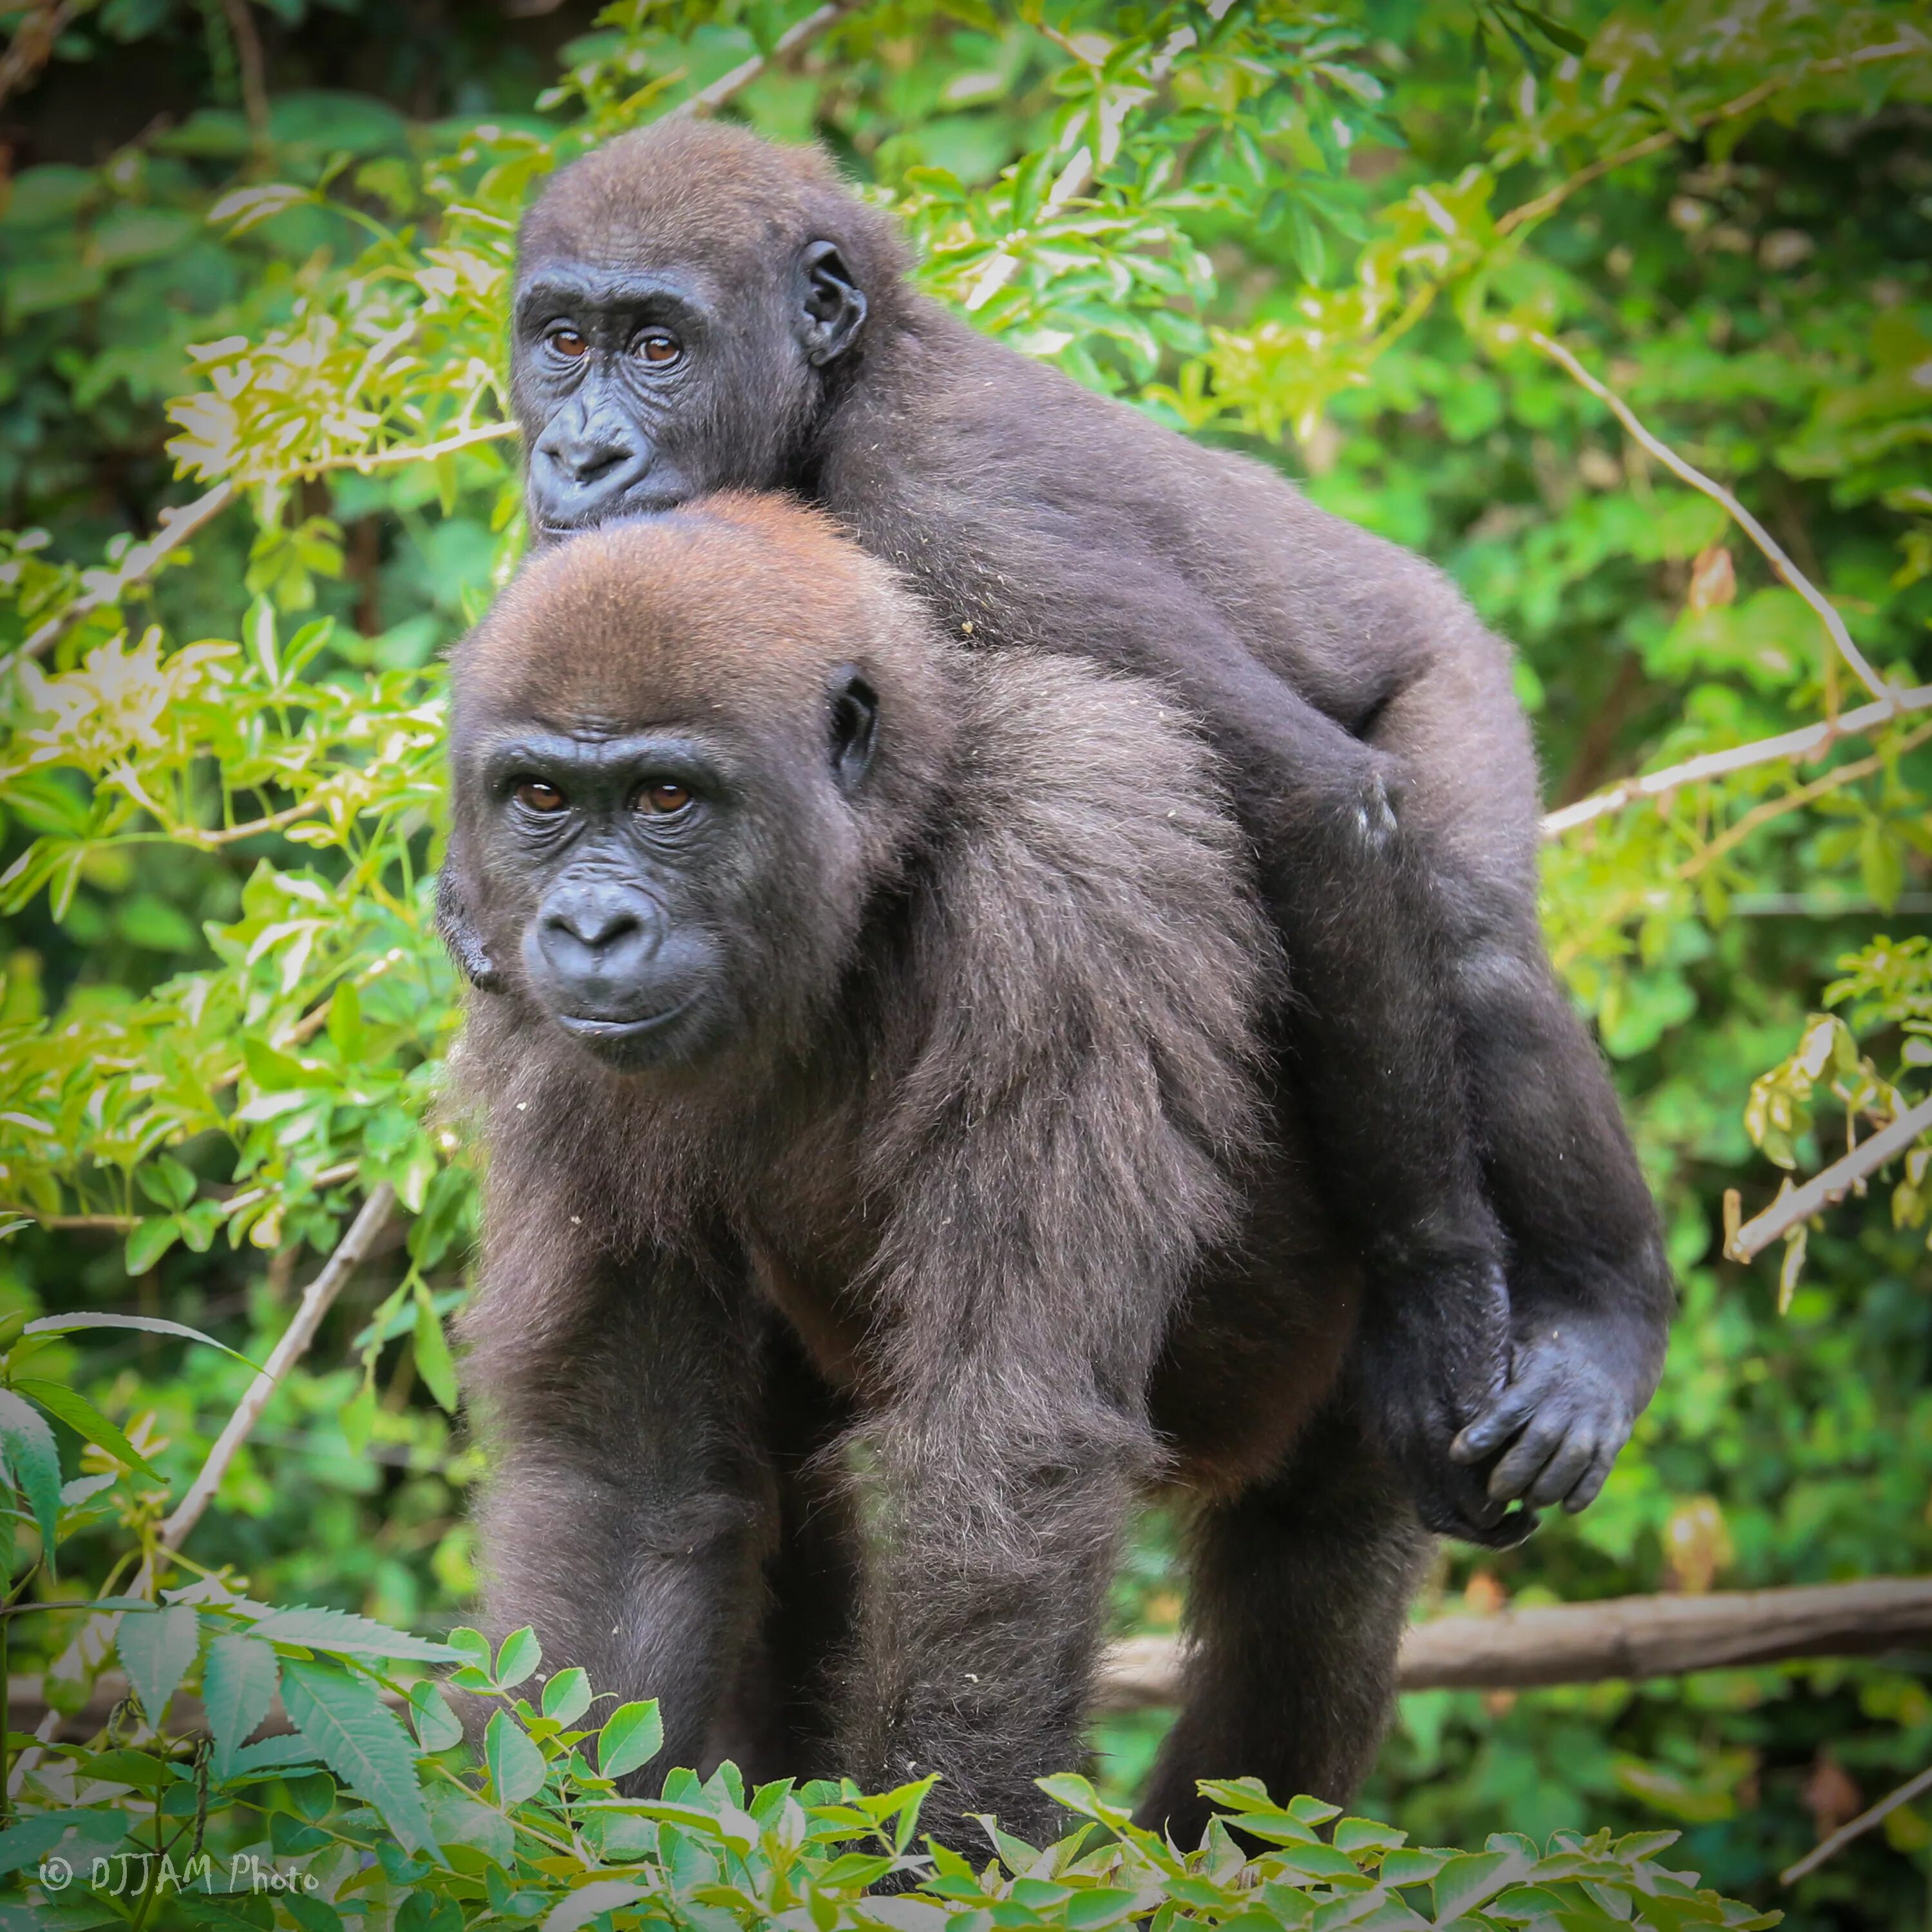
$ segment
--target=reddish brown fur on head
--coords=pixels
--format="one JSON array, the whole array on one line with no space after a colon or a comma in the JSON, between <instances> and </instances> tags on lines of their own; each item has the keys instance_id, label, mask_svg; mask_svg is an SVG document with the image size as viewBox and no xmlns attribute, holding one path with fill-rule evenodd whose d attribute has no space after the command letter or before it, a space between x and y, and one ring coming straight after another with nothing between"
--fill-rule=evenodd
<instances>
[{"instance_id":1,"label":"reddish brown fur on head","mask_svg":"<svg viewBox=\"0 0 1932 1932\"><path fill-rule=\"evenodd\" d=\"M750 269L788 268L798 248L811 239L836 241L875 306L885 300L910 259L889 218L860 202L841 180L829 158L815 147L780 147L731 125L686 119L662 122L620 136L561 170L526 217L518 238L519 267L550 259L567 259L627 267L699 265L727 277Z\"/></svg>"},{"instance_id":2,"label":"reddish brown fur on head","mask_svg":"<svg viewBox=\"0 0 1932 1932\"><path fill-rule=\"evenodd\" d=\"M929 751L943 726L935 642L921 608L888 570L840 536L829 518L782 498L725 494L658 518L606 526L533 556L456 656L460 704L472 728L490 720L530 721L561 729L662 727L819 740L827 674L848 663L866 670L879 690L886 713L881 752L892 766Z\"/></svg>"}]
</instances>

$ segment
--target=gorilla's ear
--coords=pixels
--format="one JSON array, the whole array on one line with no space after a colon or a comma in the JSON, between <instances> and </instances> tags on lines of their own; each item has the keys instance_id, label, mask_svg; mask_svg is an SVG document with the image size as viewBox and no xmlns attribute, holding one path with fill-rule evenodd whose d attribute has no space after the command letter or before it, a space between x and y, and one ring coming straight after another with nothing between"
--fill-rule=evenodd
<instances>
[{"instance_id":1,"label":"gorilla's ear","mask_svg":"<svg viewBox=\"0 0 1932 1932\"><path fill-rule=\"evenodd\" d=\"M847 665L834 672L831 682L830 758L833 776L842 790L850 796L862 780L872 760L878 710L876 691L858 670Z\"/></svg>"},{"instance_id":2,"label":"gorilla's ear","mask_svg":"<svg viewBox=\"0 0 1932 1932\"><path fill-rule=\"evenodd\" d=\"M850 275L835 243L821 239L808 243L800 258L806 286L800 322L800 339L809 362L820 368L836 359L850 345L868 314L866 298Z\"/></svg>"}]
</instances>

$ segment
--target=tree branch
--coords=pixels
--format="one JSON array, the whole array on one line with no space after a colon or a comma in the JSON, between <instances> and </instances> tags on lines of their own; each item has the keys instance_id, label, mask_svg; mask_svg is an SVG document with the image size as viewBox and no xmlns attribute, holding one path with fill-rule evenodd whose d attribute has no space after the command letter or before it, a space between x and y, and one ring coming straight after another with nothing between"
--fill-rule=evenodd
<instances>
[{"instance_id":1,"label":"tree branch","mask_svg":"<svg viewBox=\"0 0 1932 1932\"><path fill-rule=\"evenodd\" d=\"M32 82L45 64L60 36L81 10L77 0L39 0L14 32L4 55L0 55L0 101Z\"/></svg>"},{"instance_id":2,"label":"tree branch","mask_svg":"<svg viewBox=\"0 0 1932 1932\"><path fill-rule=\"evenodd\" d=\"M1637 1679L1806 1658L1868 1654L1932 1640L1932 1576L1736 1592L1644 1597L1438 1618L1412 1625L1404 1636L1398 1670L1401 1690L1520 1688L1614 1679ZM1181 1685L1182 1650L1174 1638L1133 1638L1112 1646L1104 1658L1096 1688L1099 1707L1112 1712L1161 1706L1176 1702Z\"/></svg>"},{"instance_id":3,"label":"tree branch","mask_svg":"<svg viewBox=\"0 0 1932 1932\"><path fill-rule=\"evenodd\" d=\"M1551 189L1504 214L1497 222L1495 232L1503 236L1552 212L1582 188L1634 161L1680 144L1687 136L1667 128L1644 138L1616 152L1592 162ZM1926 41L1905 39L1868 46L1820 62L1802 74L1766 81L1714 110L1698 124L1697 131L1746 113L1768 99L1816 75L1845 72L1862 65L1928 51Z\"/></svg>"},{"instance_id":4,"label":"tree branch","mask_svg":"<svg viewBox=\"0 0 1932 1932\"><path fill-rule=\"evenodd\" d=\"M1530 344L1561 367L1584 388L1609 407L1628 433L1652 456L1685 482L1719 504L1742 528L1782 579L1815 611L1845 663L1882 705L1896 708L1897 694L1880 677L1856 645L1838 611L1810 581L1772 536L1732 493L1688 463L1643 424L1622 399L1588 371L1569 350L1539 330L1526 334Z\"/></svg>"},{"instance_id":5,"label":"tree branch","mask_svg":"<svg viewBox=\"0 0 1932 1932\"><path fill-rule=\"evenodd\" d=\"M1832 1206L1924 1135L1932 1131L1932 1098L1910 1108L1800 1187L1787 1181L1772 1205L1728 1235L1724 1251L1727 1258L1745 1263L1813 1216Z\"/></svg>"},{"instance_id":6,"label":"tree branch","mask_svg":"<svg viewBox=\"0 0 1932 1932\"><path fill-rule=\"evenodd\" d=\"M40 657L77 621L96 610L117 605L134 586L150 577L166 559L225 508L235 495L234 482L226 478L190 503L160 512L161 529L154 536L131 546L119 564L102 582L37 628L0 667L0 677L10 674L21 662Z\"/></svg>"},{"instance_id":7,"label":"tree branch","mask_svg":"<svg viewBox=\"0 0 1932 1932\"><path fill-rule=\"evenodd\" d=\"M1551 841L1597 819L1621 811L1635 802L1664 797L1687 784L1704 782L1765 764L1814 758L1843 737L1867 733L1901 715L1932 709L1932 685L1892 692L1887 701L1874 703L1793 731L1716 752L1702 754L1678 764L1626 780L1600 793L1547 814L1540 824L1542 838Z\"/></svg>"},{"instance_id":8,"label":"tree branch","mask_svg":"<svg viewBox=\"0 0 1932 1932\"><path fill-rule=\"evenodd\" d=\"M163 1550L178 1549L203 1514L236 1455L284 1377L307 1351L324 1316L350 1276L386 1226L394 1205L394 1190L386 1181L376 1186L325 1265L304 1293L292 1322L228 1420L188 1492L161 1526L158 1542ZM152 1574L151 1565L143 1564L144 1574Z\"/></svg>"},{"instance_id":9,"label":"tree branch","mask_svg":"<svg viewBox=\"0 0 1932 1932\"><path fill-rule=\"evenodd\" d=\"M254 142L259 153L269 146L269 105L262 47L247 0L224 0L224 11L236 47L244 106Z\"/></svg>"},{"instance_id":10,"label":"tree branch","mask_svg":"<svg viewBox=\"0 0 1932 1932\"><path fill-rule=\"evenodd\" d=\"M858 0L830 0L788 28L773 44L770 54L753 56L669 111L664 119L701 117L715 112L772 65L783 62L814 37L854 8Z\"/></svg>"},{"instance_id":11,"label":"tree branch","mask_svg":"<svg viewBox=\"0 0 1932 1932\"><path fill-rule=\"evenodd\" d=\"M1780 1874L1780 1883L1788 1887L1796 1883L1859 1836L1882 1822L1889 1814L1932 1786L1932 1768L1928 1768L1824 1839L1811 1851Z\"/></svg>"}]
</instances>

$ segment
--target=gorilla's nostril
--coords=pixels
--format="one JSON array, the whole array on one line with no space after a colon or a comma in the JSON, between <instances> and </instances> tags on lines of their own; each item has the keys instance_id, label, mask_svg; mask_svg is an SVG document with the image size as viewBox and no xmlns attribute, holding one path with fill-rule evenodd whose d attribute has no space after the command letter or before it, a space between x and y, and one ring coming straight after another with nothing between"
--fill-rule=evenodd
<instances>
[{"instance_id":1,"label":"gorilla's nostril","mask_svg":"<svg viewBox=\"0 0 1932 1932\"><path fill-rule=\"evenodd\" d=\"M572 938L585 948L595 951L606 950L615 942L636 932L642 923L635 910L626 904L593 902L577 904L554 913L545 922L548 928Z\"/></svg>"}]
</instances>

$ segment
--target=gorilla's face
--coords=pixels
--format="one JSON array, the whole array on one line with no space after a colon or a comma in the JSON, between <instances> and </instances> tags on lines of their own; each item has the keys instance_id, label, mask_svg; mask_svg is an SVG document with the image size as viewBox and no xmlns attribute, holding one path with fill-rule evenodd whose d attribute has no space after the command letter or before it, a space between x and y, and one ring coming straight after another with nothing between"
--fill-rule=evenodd
<instances>
[{"instance_id":1,"label":"gorilla's face","mask_svg":"<svg viewBox=\"0 0 1932 1932\"><path fill-rule=\"evenodd\" d=\"M655 260L648 236L618 236L595 261L540 254L521 265L514 307L512 388L528 453L526 488L532 531L542 542L617 518L661 512L718 488L767 488L785 481L818 404L814 370L843 352L865 317L866 303L831 242L814 241L778 262L758 254L739 260L724 250L704 263Z\"/></svg>"},{"instance_id":2,"label":"gorilla's face","mask_svg":"<svg viewBox=\"0 0 1932 1932\"><path fill-rule=\"evenodd\" d=\"M801 770L795 736L734 730L729 719L704 733L575 720L566 726L502 719L468 747L465 762L481 819L476 854L493 956L521 980L529 1000L571 1039L612 1069L634 1074L695 1062L740 1042L768 1053L774 1026L788 1032L826 991L847 930L852 837L843 801L869 758L875 703L866 682L849 670L835 676L821 718L808 739L819 754Z\"/></svg>"}]
</instances>

